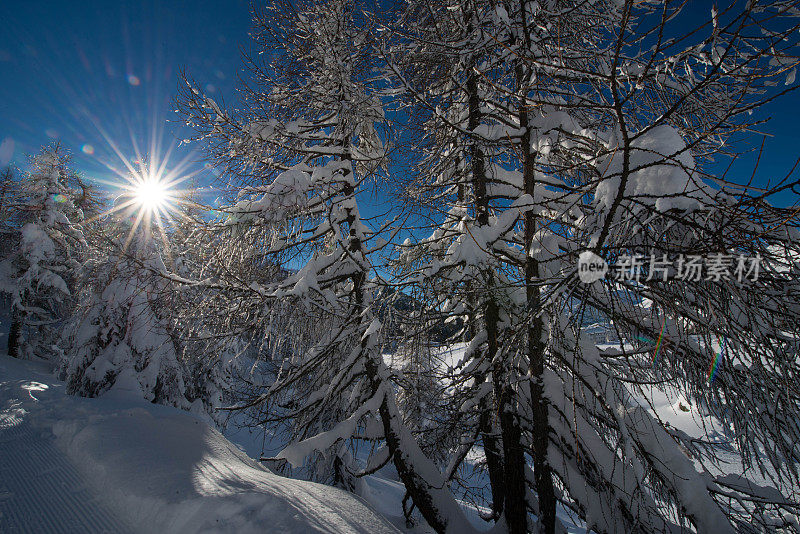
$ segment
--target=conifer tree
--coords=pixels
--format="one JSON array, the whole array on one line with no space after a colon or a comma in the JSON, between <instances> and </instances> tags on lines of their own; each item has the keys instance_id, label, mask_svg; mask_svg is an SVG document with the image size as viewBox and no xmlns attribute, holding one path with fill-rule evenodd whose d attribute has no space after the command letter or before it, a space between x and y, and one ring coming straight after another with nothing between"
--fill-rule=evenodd
<instances>
[{"instance_id":1,"label":"conifer tree","mask_svg":"<svg viewBox=\"0 0 800 534\"><path fill-rule=\"evenodd\" d=\"M170 290L165 276L167 270L150 224L132 224L128 219L131 210L121 210L104 218L92 256L82 269L83 288L79 295L80 307L71 320L64 336L64 355L60 364L59 376L67 382L67 393L95 397L112 390L156 403L189 408L184 379L185 371L179 359L179 349L172 335L168 318L164 316L165 300ZM145 212L141 218L151 215Z\"/></svg>"},{"instance_id":2,"label":"conifer tree","mask_svg":"<svg viewBox=\"0 0 800 534\"><path fill-rule=\"evenodd\" d=\"M9 349L17 357L54 359L58 352L56 345L60 323L70 315L73 304L74 284L85 242L81 225L83 214L75 204L76 193L67 185L75 173L69 166L70 157L60 145L53 145L45 148L32 158L30 171L17 184L15 195L6 197L7 207L13 222L7 229L16 245L4 250L5 256L2 260L3 283L1 289L12 298L12 324Z\"/></svg>"}]
</instances>

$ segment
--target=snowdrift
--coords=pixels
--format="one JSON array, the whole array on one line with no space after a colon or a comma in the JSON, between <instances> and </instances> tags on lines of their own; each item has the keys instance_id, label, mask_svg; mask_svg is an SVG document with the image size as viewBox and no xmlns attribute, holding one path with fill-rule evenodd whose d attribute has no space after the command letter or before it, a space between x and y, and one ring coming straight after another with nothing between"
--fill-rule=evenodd
<instances>
[{"instance_id":1,"label":"snowdrift","mask_svg":"<svg viewBox=\"0 0 800 534\"><path fill-rule=\"evenodd\" d=\"M335 488L274 475L244 454L216 430L188 413L131 399L119 390L97 400L65 396L63 384L54 380L44 367L0 355L0 459L0 508L0 531L72 531L70 524L83 531L178 532L292 532L389 533L398 531L359 498ZM30 454L32 446L42 454ZM25 472L27 476L5 476ZM67 472L68 488L63 481Z\"/></svg>"}]
</instances>

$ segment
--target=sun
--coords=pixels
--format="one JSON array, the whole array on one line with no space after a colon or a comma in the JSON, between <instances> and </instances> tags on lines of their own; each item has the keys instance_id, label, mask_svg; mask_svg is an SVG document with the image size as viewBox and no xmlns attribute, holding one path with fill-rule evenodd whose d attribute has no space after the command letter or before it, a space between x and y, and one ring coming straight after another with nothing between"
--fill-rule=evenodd
<instances>
[{"instance_id":1,"label":"sun","mask_svg":"<svg viewBox=\"0 0 800 534\"><path fill-rule=\"evenodd\" d=\"M126 183L118 184L121 193L115 198L114 207L105 214L117 213L118 221L128 221L124 224L130 228L123 247L125 251L135 235L139 233L147 239L159 235L164 243L166 249L168 249L167 228L172 221L181 216L181 207L185 193L175 188L183 179L174 172L164 172L162 168L140 164L138 169L132 168L131 173L124 178Z\"/></svg>"},{"instance_id":2,"label":"sun","mask_svg":"<svg viewBox=\"0 0 800 534\"><path fill-rule=\"evenodd\" d=\"M174 165L170 165L171 146L163 155L154 141L151 147L154 157L142 156L137 147L135 159L127 158L108 137L109 144L117 154L126 170L121 170L110 164L105 165L120 178L116 181L97 180L113 189L112 206L107 210L94 216L92 220L102 220L128 231L121 248L126 252L129 245L138 234L138 241L145 242L159 238L164 244L163 250L169 258L170 250L169 238L180 223L188 220L186 209L199 205L192 200L195 190L181 185L192 179L204 169L190 169L191 153Z\"/></svg>"},{"instance_id":3,"label":"sun","mask_svg":"<svg viewBox=\"0 0 800 534\"><path fill-rule=\"evenodd\" d=\"M140 172L133 173L128 182L124 187L123 196L127 198L128 209L146 218L154 218L159 219L163 216L168 217L176 212L179 195L174 188L175 180L164 174L159 173L157 169L145 169Z\"/></svg>"},{"instance_id":4,"label":"sun","mask_svg":"<svg viewBox=\"0 0 800 534\"><path fill-rule=\"evenodd\" d=\"M133 186L133 196L142 209L150 211L155 211L164 208L167 204L170 198L170 193L164 181L160 177L152 176L147 176Z\"/></svg>"}]
</instances>

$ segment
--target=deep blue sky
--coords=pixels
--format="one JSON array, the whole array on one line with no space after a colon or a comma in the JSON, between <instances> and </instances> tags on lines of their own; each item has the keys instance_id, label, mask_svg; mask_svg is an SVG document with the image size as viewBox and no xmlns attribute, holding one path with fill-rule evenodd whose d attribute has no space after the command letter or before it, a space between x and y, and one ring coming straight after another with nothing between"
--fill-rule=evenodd
<instances>
[{"instance_id":1,"label":"deep blue sky","mask_svg":"<svg viewBox=\"0 0 800 534\"><path fill-rule=\"evenodd\" d=\"M73 153L74 165L89 177L111 182L120 180L112 169L125 170L111 144L115 144L124 158L136 160L136 144L142 154L155 152L160 159L173 146L170 168L186 158L190 170L202 169L199 155L187 147L177 147L182 128L172 111L171 100L176 92L179 71L183 68L206 87L209 93L233 98L235 78L241 66L239 47L249 45L249 5L245 0L131 0L47 1L7 0L0 2L0 167L10 161L24 167L26 155L57 139ZM205 181L205 170L197 176L201 183Z\"/></svg>"},{"instance_id":2,"label":"deep blue sky","mask_svg":"<svg viewBox=\"0 0 800 534\"><path fill-rule=\"evenodd\" d=\"M200 156L192 147L178 146L182 128L171 110L171 100L176 91L179 70L184 68L215 97L224 96L229 103L235 96L233 89L241 64L239 48L249 46L249 9L247 0L90 0L81 2L46 0L0 0L0 167L9 162L24 165L26 155L57 139L73 152L75 166L89 177L108 182L120 181L112 169L125 170L112 145L116 145L124 159L136 160L136 148L160 160L171 146L170 168L185 158L189 164L188 171L201 169ZM775 136L769 140L759 173L760 182L784 176L800 153L800 137L797 126L800 97L798 93L768 107L763 115L773 117L765 130ZM739 180L746 180L752 170L750 160L737 167ZM203 170L197 177L199 184L208 182L208 170ZM780 204L794 203L794 196L783 195Z\"/></svg>"}]
</instances>

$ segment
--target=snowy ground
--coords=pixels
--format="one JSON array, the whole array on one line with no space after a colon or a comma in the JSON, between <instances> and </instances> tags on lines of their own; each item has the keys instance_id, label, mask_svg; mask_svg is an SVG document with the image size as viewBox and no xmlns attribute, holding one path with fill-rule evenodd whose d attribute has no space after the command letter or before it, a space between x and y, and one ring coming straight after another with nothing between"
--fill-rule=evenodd
<instances>
[{"instance_id":1,"label":"snowy ground","mask_svg":"<svg viewBox=\"0 0 800 534\"><path fill-rule=\"evenodd\" d=\"M0 356L0 532L298 532L383 533L398 532L388 521L355 496L335 488L281 477L264 469L207 424L184 412L127 398L119 393L96 400L65 396L62 385L43 366Z\"/></svg>"},{"instance_id":2,"label":"snowy ground","mask_svg":"<svg viewBox=\"0 0 800 534\"><path fill-rule=\"evenodd\" d=\"M349 532L377 533L407 531L400 513L404 489L391 465L364 479L362 499L335 488L278 476L251 459L275 455L282 447L268 436L229 424L225 437L192 414L175 409L151 404L114 390L98 400L65 396L63 384L54 379L45 365L0 356L0 533L29 532ZM717 426L687 402L654 390L649 399L656 412L675 427L697 438L703 434L703 425ZM463 358L465 345L456 345L436 351L442 366L453 366ZM712 431L719 438L723 457L729 459L725 472L742 472L741 463L722 435ZM479 531L491 527L479 517L475 509L464 505L465 514ZM560 515L569 532L583 532L562 509ZM430 531L419 525L410 531L419 534Z\"/></svg>"},{"instance_id":3,"label":"snowy ground","mask_svg":"<svg viewBox=\"0 0 800 534\"><path fill-rule=\"evenodd\" d=\"M363 478L363 485L359 488L360 494L371 506L394 525L407 534L431 534L435 533L416 512L415 523L410 529L406 524L402 512L402 502L405 495L405 489L394 467L390 464ZM229 422L225 436L252 458L273 457L283 449L284 444L263 431L238 426L235 418ZM478 531L490 531L493 524L482 519L476 509L467 503L462 502L463 511L470 522ZM366 461L366 457L358 456L361 461ZM482 458L473 458L476 462ZM576 530L573 532L584 532Z\"/></svg>"}]
</instances>

